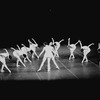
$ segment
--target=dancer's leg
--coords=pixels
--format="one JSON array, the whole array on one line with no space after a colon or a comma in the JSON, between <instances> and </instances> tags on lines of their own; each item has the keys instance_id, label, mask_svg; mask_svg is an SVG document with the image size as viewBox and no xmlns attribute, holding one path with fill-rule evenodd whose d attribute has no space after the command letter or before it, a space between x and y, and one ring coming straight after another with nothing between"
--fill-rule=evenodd
<instances>
[{"instance_id":1,"label":"dancer's leg","mask_svg":"<svg viewBox=\"0 0 100 100\"><path fill-rule=\"evenodd\" d=\"M24 56L24 63L28 61L27 60Z\"/></svg>"},{"instance_id":2,"label":"dancer's leg","mask_svg":"<svg viewBox=\"0 0 100 100\"><path fill-rule=\"evenodd\" d=\"M19 63L19 59L17 59L16 66L19 67L20 66Z\"/></svg>"},{"instance_id":3,"label":"dancer's leg","mask_svg":"<svg viewBox=\"0 0 100 100\"><path fill-rule=\"evenodd\" d=\"M82 62L83 63L86 59L86 55L84 55Z\"/></svg>"},{"instance_id":4,"label":"dancer's leg","mask_svg":"<svg viewBox=\"0 0 100 100\"><path fill-rule=\"evenodd\" d=\"M89 51L85 51L85 62L88 62L87 53L88 55Z\"/></svg>"},{"instance_id":5,"label":"dancer's leg","mask_svg":"<svg viewBox=\"0 0 100 100\"><path fill-rule=\"evenodd\" d=\"M59 68L54 58L55 57L52 57L52 61L53 61L57 69L59 69Z\"/></svg>"},{"instance_id":6,"label":"dancer's leg","mask_svg":"<svg viewBox=\"0 0 100 100\"><path fill-rule=\"evenodd\" d=\"M21 62L24 67L27 67L25 65L19 57L19 61Z\"/></svg>"},{"instance_id":7,"label":"dancer's leg","mask_svg":"<svg viewBox=\"0 0 100 100\"><path fill-rule=\"evenodd\" d=\"M42 67L43 66L45 61L46 61L46 57L44 57L41 64L39 69L37 70L40 71Z\"/></svg>"},{"instance_id":8,"label":"dancer's leg","mask_svg":"<svg viewBox=\"0 0 100 100\"><path fill-rule=\"evenodd\" d=\"M69 60L76 58L74 56L74 51L72 50L71 49L70 54Z\"/></svg>"},{"instance_id":9,"label":"dancer's leg","mask_svg":"<svg viewBox=\"0 0 100 100\"><path fill-rule=\"evenodd\" d=\"M9 69L5 63L4 64L5 68L11 73L10 69Z\"/></svg>"},{"instance_id":10,"label":"dancer's leg","mask_svg":"<svg viewBox=\"0 0 100 100\"><path fill-rule=\"evenodd\" d=\"M4 69L4 64L2 64L1 72L4 72L3 67Z\"/></svg>"},{"instance_id":11,"label":"dancer's leg","mask_svg":"<svg viewBox=\"0 0 100 100\"><path fill-rule=\"evenodd\" d=\"M27 58L30 63L31 63L31 61L27 55L26 59Z\"/></svg>"},{"instance_id":12,"label":"dancer's leg","mask_svg":"<svg viewBox=\"0 0 100 100\"><path fill-rule=\"evenodd\" d=\"M47 58L48 67L47 65L48 68L48 71L50 71L50 59L52 58Z\"/></svg>"}]
</instances>

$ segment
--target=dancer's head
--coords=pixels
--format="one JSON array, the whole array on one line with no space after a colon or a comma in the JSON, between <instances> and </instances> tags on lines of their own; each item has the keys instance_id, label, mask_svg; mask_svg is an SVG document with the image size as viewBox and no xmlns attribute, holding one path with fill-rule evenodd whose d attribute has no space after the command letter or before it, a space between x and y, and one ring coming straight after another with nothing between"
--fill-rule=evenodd
<instances>
[{"instance_id":1,"label":"dancer's head","mask_svg":"<svg viewBox=\"0 0 100 100\"><path fill-rule=\"evenodd\" d=\"M49 44L46 42L43 43L44 47L45 46Z\"/></svg>"}]
</instances>

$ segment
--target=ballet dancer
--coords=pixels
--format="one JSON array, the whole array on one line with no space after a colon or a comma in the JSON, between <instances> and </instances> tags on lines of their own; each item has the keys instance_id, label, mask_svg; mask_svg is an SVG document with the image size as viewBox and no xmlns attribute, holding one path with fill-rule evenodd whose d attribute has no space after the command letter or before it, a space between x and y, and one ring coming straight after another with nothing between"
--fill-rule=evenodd
<instances>
[{"instance_id":1,"label":"ballet dancer","mask_svg":"<svg viewBox=\"0 0 100 100\"><path fill-rule=\"evenodd\" d=\"M11 70L7 67L6 61L6 57L9 58L11 58L11 56L7 50L8 49L3 49L7 52L4 53L0 53L0 61L2 64L1 72L4 72L4 66L11 74Z\"/></svg>"},{"instance_id":2,"label":"ballet dancer","mask_svg":"<svg viewBox=\"0 0 100 100\"><path fill-rule=\"evenodd\" d=\"M38 45L34 39L33 38L31 39L35 42L33 43L28 39L30 51L32 51L32 58L34 58L34 54L37 58L39 58L36 52L36 48L38 48ZM34 45L34 43L35 43L35 44Z\"/></svg>"},{"instance_id":3,"label":"ballet dancer","mask_svg":"<svg viewBox=\"0 0 100 100\"><path fill-rule=\"evenodd\" d=\"M74 52L76 48L77 43L78 44L80 40L77 40L79 41L74 44L70 44L70 38L68 38L68 46L66 47L68 47L70 51L70 55L69 60L74 59L75 58L74 53Z\"/></svg>"},{"instance_id":4,"label":"ballet dancer","mask_svg":"<svg viewBox=\"0 0 100 100\"><path fill-rule=\"evenodd\" d=\"M60 43L65 40L63 39L58 42L56 40L56 43L52 37L52 41L51 44L54 45L55 54L55 58L56 57L60 58L59 57L58 51L61 45Z\"/></svg>"},{"instance_id":5,"label":"ballet dancer","mask_svg":"<svg viewBox=\"0 0 100 100\"><path fill-rule=\"evenodd\" d=\"M87 46L82 46L82 44L80 40L80 44L82 51L83 49L83 56L84 54L83 58L82 63L84 62L88 62L88 60L87 56L90 52L91 51L90 46L94 45L94 43L92 43Z\"/></svg>"},{"instance_id":6,"label":"ballet dancer","mask_svg":"<svg viewBox=\"0 0 100 100\"><path fill-rule=\"evenodd\" d=\"M22 55L23 57L23 53L20 49L19 47L18 50L17 50L12 47L11 48L13 51L14 49L13 54L13 55L17 60L16 66L19 67L19 65L20 67L19 62L25 67L27 66L22 62L21 57ZM18 48L18 45L17 46Z\"/></svg>"},{"instance_id":7,"label":"ballet dancer","mask_svg":"<svg viewBox=\"0 0 100 100\"><path fill-rule=\"evenodd\" d=\"M53 47L52 48L51 43L48 44L50 45L44 44L45 45L43 49L39 55L39 58L43 53L44 52L45 52L44 55L42 62L39 69L37 70L40 71L44 64L44 63L46 60L47 58L48 66L46 67L48 67L47 71L49 72L51 70L50 65L50 59L51 61L51 58L54 63L57 69L59 69L59 68L55 60L55 58L53 54L54 52L55 54L55 51Z\"/></svg>"}]
</instances>

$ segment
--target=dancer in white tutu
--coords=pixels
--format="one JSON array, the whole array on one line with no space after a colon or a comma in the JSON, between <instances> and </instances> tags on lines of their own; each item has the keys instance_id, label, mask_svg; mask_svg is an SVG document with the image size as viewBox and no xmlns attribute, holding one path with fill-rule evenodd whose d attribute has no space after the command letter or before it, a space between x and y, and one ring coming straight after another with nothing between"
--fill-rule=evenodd
<instances>
[{"instance_id":1,"label":"dancer in white tutu","mask_svg":"<svg viewBox=\"0 0 100 100\"><path fill-rule=\"evenodd\" d=\"M68 46L66 47L68 47L70 51L70 55L69 60L74 59L75 58L74 53L74 52L76 48L77 43L78 44L80 40L77 40L79 41L74 44L70 44L70 38L68 38Z\"/></svg>"},{"instance_id":2,"label":"dancer in white tutu","mask_svg":"<svg viewBox=\"0 0 100 100\"><path fill-rule=\"evenodd\" d=\"M51 45L51 41L48 46L46 43L45 46L39 55L39 58L41 56L43 52L45 52L42 62L39 69L37 70L40 71L44 64L44 63L46 60L47 58L48 66L46 67L48 67L47 71L50 71L51 67L50 69L50 59L51 61L51 58L54 63L57 69L59 69L59 68L55 60L54 53L55 55L55 50L54 49Z\"/></svg>"},{"instance_id":3,"label":"dancer in white tutu","mask_svg":"<svg viewBox=\"0 0 100 100\"><path fill-rule=\"evenodd\" d=\"M86 46L82 46L82 44L80 40L80 44L82 51L83 49L83 54L84 56L82 62L83 63L84 62L88 62L88 60L87 56L90 52L91 51L90 46L94 45L94 43L89 44L91 45Z\"/></svg>"},{"instance_id":4,"label":"dancer in white tutu","mask_svg":"<svg viewBox=\"0 0 100 100\"><path fill-rule=\"evenodd\" d=\"M31 42L28 38L29 46L30 51L32 51L32 57L33 59L35 55L38 59L38 56L36 52L36 47L37 49L38 45L34 39L32 37L32 39L34 42L35 43Z\"/></svg>"},{"instance_id":5,"label":"dancer in white tutu","mask_svg":"<svg viewBox=\"0 0 100 100\"><path fill-rule=\"evenodd\" d=\"M58 51L61 45L60 43L65 40L63 39L58 42L56 40L56 43L52 37L52 45L54 45L55 54L55 58L56 57L60 58L59 57Z\"/></svg>"},{"instance_id":6,"label":"dancer in white tutu","mask_svg":"<svg viewBox=\"0 0 100 100\"><path fill-rule=\"evenodd\" d=\"M28 56L28 52L30 51L30 48L26 47L24 44L20 44L22 45L21 50L23 54L24 62L27 62L27 59L31 64L31 61Z\"/></svg>"},{"instance_id":7,"label":"dancer in white tutu","mask_svg":"<svg viewBox=\"0 0 100 100\"><path fill-rule=\"evenodd\" d=\"M22 62L21 58L23 55L23 53L20 49L20 48L17 49L19 50L17 50L12 47L11 48L13 51L14 49L13 54L13 55L17 60L16 66L19 67L19 65L20 67L19 62L25 67L27 66ZM19 47L18 45L16 46Z\"/></svg>"}]
</instances>

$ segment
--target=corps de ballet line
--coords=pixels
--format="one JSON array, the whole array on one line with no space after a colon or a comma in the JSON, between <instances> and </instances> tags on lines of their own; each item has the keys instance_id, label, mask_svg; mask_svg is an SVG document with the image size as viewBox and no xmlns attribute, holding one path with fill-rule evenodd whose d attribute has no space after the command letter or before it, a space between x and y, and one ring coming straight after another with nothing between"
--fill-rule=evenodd
<instances>
[{"instance_id":1,"label":"corps de ballet line","mask_svg":"<svg viewBox=\"0 0 100 100\"><path fill-rule=\"evenodd\" d=\"M55 41L52 37L51 40L52 40L49 44L45 43L42 44L44 45L43 49L39 55L37 55L36 50L38 47L39 49L38 44L32 37L32 41L28 39L29 47L27 47L23 44L20 45L23 47L19 47L19 45L16 45L18 49L16 49L12 47L10 48L14 51L12 53L15 58L17 59L16 63L16 67L17 67L21 66L19 65L19 61L24 67L26 67L25 62L29 61L29 63L33 63L32 62L29 58L29 53L30 53L33 60L35 56L36 56L38 60L43 53L44 53L43 59L39 68L37 71L40 71L41 70L43 66L45 61L47 60L47 71L50 71L51 70L50 65L50 60L52 60L55 65L57 69L60 69L55 60L56 57L59 58L59 54L58 51L61 45L61 41L62 42L65 40L63 39L59 41ZM95 44L93 43L92 43L87 46L83 46L81 41L79 40L74 44L70 44L70 38L68 38L68 44L67 46L70 51L69 61L70 60L75 58L74 51L76 50L78 42L80 44L80 48L84 51L82 52L83 54L83 58L81 63L86 62L88 62L87 54L89 54L91 50L90 47L91 46ZM1 72L4 72L4 66L11 74L11 70L8 67L6 63L6 58L8 58L10 60L12 58L7 49L3 49L6 51L4 53L0 53L0 62L2 63ZM96 50L100 50L100 43L98 43L98 49ZM24 60L22 62L21 56Z\"/></svg>"}]
</instances>

